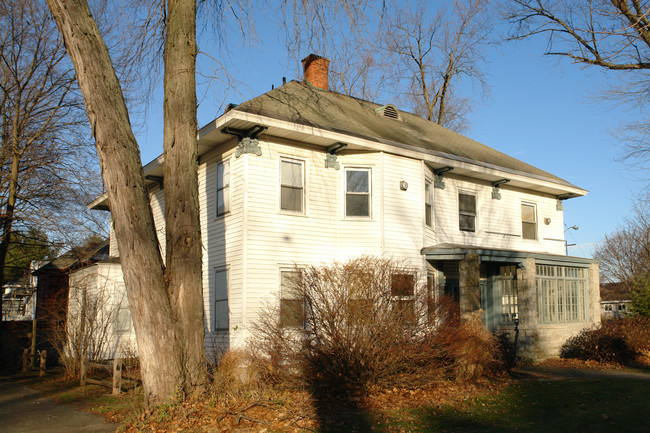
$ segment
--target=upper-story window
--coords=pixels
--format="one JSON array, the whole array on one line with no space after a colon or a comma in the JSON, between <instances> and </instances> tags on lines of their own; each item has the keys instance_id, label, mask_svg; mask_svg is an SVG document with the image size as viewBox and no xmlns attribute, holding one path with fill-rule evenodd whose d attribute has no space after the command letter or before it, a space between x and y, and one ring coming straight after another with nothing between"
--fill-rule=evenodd
<instances>
[{"instance_id":1,"label":"upper-story window","mask_svg":"<svg viewBox=\"0 0 650 433\"><path fill-rule=\"evenodd\" d=\"M522 238L526 239L537 240L537 224L536 205L528 203L521 203L522 227Z\"/></svg>"},{"instance_id":2,"label":"upper-story window","mask_svg":"<svg viewBox=\"0 0 650 433\"><path fill-rule=\"evenodd\" d=\"M280 210L304 213L304 164L302 161L286 159L281 159L280 166L281 173L280 180L281 197L280 198Z\"/></svg>"},{"instance_id":3,"label":"upper-story window","mask_svg":"<svg viewBox=\"0 0 650 433\"><path fill-rule=\"evenodd\" d=\"M424 198L425 206L425 222L426 226L431 227L433 226L433 213L432 215L433 209L432 205L433 203L433 189L432 182L428 178L425 182L425 200Z\"/></svg>"},{"instance_id":4,"label":"upper-story window","mask_svg":"<svg viewBox=\"0 0 650 433\"><path fill-rule=\"evenodd\" d=\"M370 217L371 201L370 178L371 173L370 169L364 168L350 168L345 170L345 217Z\"/></svg>"},{"instance_id":5,"label":"upper-story window","mask_svg":"<svg viewBox=\"0 0 650 433\"><path fill-rule=\"evenodd\" d=\"M459 209L459 228L461 231L476 232L476 219L477 215L476 208L476 196L474 195L463 193L459 193L458 197Z\"/></svg>"},{"instance_id":6,"label":"upper-story window","mask_svg":"<svg viewBox=\"0 0 650 433\"><path fill-rule=\"evenodd\" d=\"M218 163L217 168L217 216L221 216L230 211L230 159L222 162Z\"/></svg>"}]
</instances>

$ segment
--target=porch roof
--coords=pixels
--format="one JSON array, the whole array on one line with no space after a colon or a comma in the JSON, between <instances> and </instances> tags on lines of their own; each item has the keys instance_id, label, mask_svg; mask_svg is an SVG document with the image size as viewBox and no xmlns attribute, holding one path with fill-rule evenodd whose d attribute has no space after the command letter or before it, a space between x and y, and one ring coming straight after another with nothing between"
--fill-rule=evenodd
<instances>
[{"instance_id":1,"label":"porch roof","mask_svg":"<svg viewBox=\"0 0 650 433\"><path fill-rule=\"evenodd\" d=\"M554 265L558 265L580 267L588 267L593 263L599 263L595 259L545 253L492 248L479 246L452 244L444 244L426 247L421 250L421 254L425 255L427 260L438 260L442 261L449 260L453 261L458 260L463 260L467 254L475 254L479 256L479 261L484 262L497 262L514 263L518 264L521 268L525 268L525 260L528 258L534 258L536 264Z\"/></svg>"}]
</instances>

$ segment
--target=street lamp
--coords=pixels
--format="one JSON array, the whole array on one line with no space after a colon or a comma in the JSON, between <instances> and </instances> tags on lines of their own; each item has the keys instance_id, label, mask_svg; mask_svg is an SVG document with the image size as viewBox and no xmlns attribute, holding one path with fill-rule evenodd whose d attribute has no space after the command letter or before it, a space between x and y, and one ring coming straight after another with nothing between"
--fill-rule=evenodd
<instances>
[{"instance_id":1,"label":"street lamp","mask_svg":"<svg viewBox=\"0 0 650 433\"><path fill-rule=\"evenodd\" d=\"M564 244L565 242L565 252L568 257L568 246L574 246L577 244L568 244L568 243L565 236ZM565 233L569 230L578 230L580 226L576 225L572 225L574 226L567 227L564 231Z\"/></svg>"}]
</instances>

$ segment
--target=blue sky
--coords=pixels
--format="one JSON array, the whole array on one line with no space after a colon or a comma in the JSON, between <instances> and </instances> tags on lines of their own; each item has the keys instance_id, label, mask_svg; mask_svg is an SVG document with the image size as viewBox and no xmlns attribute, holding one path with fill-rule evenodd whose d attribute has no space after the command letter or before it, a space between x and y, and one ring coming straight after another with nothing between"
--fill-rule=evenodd
<instances>
[{"instance_id":1,"label":"blue sky","mask_svg":"<svg viewBox=\"0 0 650 433\"><path fill-rule=\"evenodd\" d=\"M618 161L623 152L622 142L615 135L618 125L631 114L624 108L598 98L599 92L617 75L572 64L566 59L543 56L546 41L541 38L520 42L503 44L489 48L483 67L491 94L483 100L475 103L469 117L469 129L465 135L565 179L591 192L585 197L565 201L565 222L567 226L579 225L579 231L567 230L567 241L578 245L569 248L570 255L592 256L595 243L614 230L629 213L636 191L646 187L640 173L630 169L629 164ZM270 90L272 85L279 86L283 78L300 79L299 59L287 59L286 51L275 28L258 28L259 41L254 47L240 46L230 47L231 55L219 57L242 85L238 86L239 95L231 94L223 98L220 84L213 84L207 93L199 94L200 104L198 113L199 127L218 117L223 110L223 103L244 101ZM162 152L162 98L159 90L149 105L145 126L135 132L141 147L143 164L149 162ZM218 43L213 39L205 37L199 41L200 50ZM204 57L201 61L203 72L210 69Z\"/></svg>"}]
</instances>

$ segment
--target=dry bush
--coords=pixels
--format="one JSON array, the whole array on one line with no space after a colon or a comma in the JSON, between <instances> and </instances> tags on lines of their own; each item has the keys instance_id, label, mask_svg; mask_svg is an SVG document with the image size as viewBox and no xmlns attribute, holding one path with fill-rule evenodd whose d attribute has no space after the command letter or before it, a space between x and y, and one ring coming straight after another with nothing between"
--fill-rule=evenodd
<instances>
[{"instance_id":1,"label":"dry bush","mask_svg":"<svg viewBox=\"0 0 650 433\"><path fill-rule=\"evenodd\" d=\"M472 380L492 375L503 370L504 366L498 337L486 329L481 320L481 310L468 315L464 320L457 323L447 323L439 328L435 338L435 343L441 346L445 352L445 357L448 362L454 377L458 379Z\"/></svg>"},{"instance_id":2,"label":"dry bush","mask_svg":"<svg viewBox=\"0 0 650 433\"><path fill-rule=\"evenodd\" d=\"M423 279L411 268L392 260L373 257L362 257L347 262L296 269L292 286L295 291L293 305L281 300L267 308L254 329L254 343L257 359L266 366L266 378L272 382L332 390L361 389L369 385L394 386L413 386L452 374L464 378L473 378L487 373L493 367L497 340L478 323L466 323L458 326L457 305L445 298L427 299L427 291L417 285ZM290 324L303 326L282 326Z\"/></svg>"},{"instance_id":3,"label":"dry bush","mask_svg":"<svg viewBox=\"0 0 650 433\"><path fill-rule=\"evenodd\" d=\"M220 355L213 366L212 373L212 385L210 389L212 397L215 399L239 401L243 399L255 399L264 394L267 389L267 385L263 379L265 372L265 366L258 362L259 358L252 355L250 351L244 350L230 350Z\"/></svg>"},{"instance_id":4,"label":"dry bush","mask_svg":"<svg viewBox=\"0 0 650 433\"><path fill-rule=\"evenodd\" d=\"M614 362L622 364L628 364L643 360L650 350L650 319L643 317L635 316L612 321L604 322L600 326L585 329L575 336L567 340L561 349L561 357L604 362Z\"/></svg>"},{"instance_id":5,"label":"dry bush","mask_svg":"<svg viewBox=\"0 0 650 433\"><path fill-rule=\"evenodd\" d=\"M613 362L626 364L634 360L635 354L629 347L622 336L615 333L610 332L611 330L603 327L587 328L577 335L568 339L561 349L560 356L563 358L571 358L585 360L591 360L599 362Z\"/></svg>"}]
</instances>

